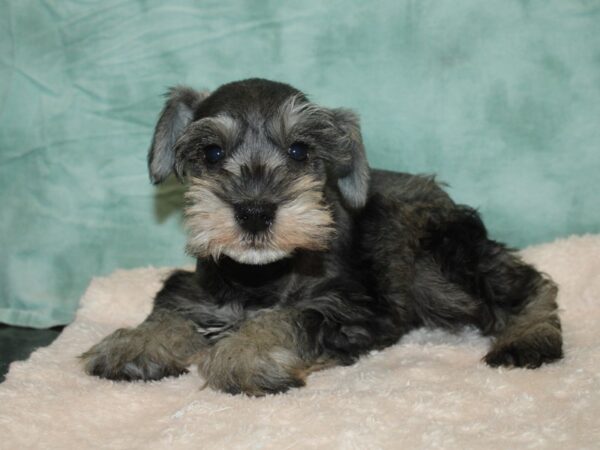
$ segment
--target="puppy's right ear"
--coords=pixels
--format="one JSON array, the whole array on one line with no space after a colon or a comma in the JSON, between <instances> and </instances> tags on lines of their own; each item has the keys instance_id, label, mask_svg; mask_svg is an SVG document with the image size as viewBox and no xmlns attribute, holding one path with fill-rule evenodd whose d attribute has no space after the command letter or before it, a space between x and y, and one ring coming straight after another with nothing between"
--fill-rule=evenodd
<instances>
[{"instance_id":1,"label":"puppy's right ear","mask_svg":"<svg viewBox=\"0 0 600 450\"><path fill-rule=\"evenodd\" d=\"M210 94L206 92L198 92L191 88L183 86L172 87L165 95L167 100L156 125L153 138L148 155L148 165L151 182L157 185L175 170L175 143L192 120L196 107Z\"/></svg>"}]
</instances>

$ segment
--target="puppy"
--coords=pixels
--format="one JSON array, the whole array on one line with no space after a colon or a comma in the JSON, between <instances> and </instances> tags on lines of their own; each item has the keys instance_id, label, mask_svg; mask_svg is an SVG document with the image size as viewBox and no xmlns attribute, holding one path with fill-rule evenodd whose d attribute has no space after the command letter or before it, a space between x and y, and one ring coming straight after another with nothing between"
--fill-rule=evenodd
<instances>
[{"instance_id":1,"label":"puppy","mask_svg":"<svg viewBox=\"0 0 600 450\"><path fill-rule=\"evenodd\" d=\"M364 353L392 345L413 328L424 326L455 330L470 324L492 338L491 349L484 359L491 366L537 367L562 357L561 328L556 305L557 286L501 244L489 238L479 215L471 208L454 203L433 178L369 169L356 114L349 110L324 108L309 101L303 93L288 85L257 78L226 84L210 94L183 87L172 88L157 124L147 160L152 183L159 183L173 173L187 184L186 226L189 236L186 250L198 259L196 272L174 271L155 298L153 311L138 328L117 330L81 356L87 373L112 380L153 380L180 374L194 363L209 387L231 393L262 395L304 385L308 373L325 367L352 364Z\"/></svg>"}]
</instances>

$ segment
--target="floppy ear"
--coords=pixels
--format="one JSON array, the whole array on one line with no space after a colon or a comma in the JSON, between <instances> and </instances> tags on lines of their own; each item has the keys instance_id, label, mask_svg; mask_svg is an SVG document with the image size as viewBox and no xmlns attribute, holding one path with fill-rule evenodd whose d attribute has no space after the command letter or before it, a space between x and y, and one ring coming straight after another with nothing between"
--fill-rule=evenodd
<instances>
[{"instance_id":1,"label":"floppy ear","mask_svg":"<svg viewBox=\"0 0 600 450\"><path fill-rule=\"evenodd\" d=\"M365 205L369 186L370 172L361 135L358 115L350 110L342 108L331 109L333 117L333 122L337 129L338 133L335 144L337 156L333 170L334 175L338 177L338 186L341 194L348 205L353 208L360 208Z\"/></svg>"},{"instance_id":2,"label":"floppy ear","mask_svg":"<svg viewBox=\"0 0 600 450\"><path fill-rule=\"evenodd\" d=\"M175 154L174 149L176 141L180 137L187 126L193 119L194 111L203 100L208 96L208 92L198 92L191 88L183 86L171 87L165 95L167 99L156 126L153 138L148 155L148 165L151 182L157 184L161 182L175 170Z\"/></svg>"}]
</instances>

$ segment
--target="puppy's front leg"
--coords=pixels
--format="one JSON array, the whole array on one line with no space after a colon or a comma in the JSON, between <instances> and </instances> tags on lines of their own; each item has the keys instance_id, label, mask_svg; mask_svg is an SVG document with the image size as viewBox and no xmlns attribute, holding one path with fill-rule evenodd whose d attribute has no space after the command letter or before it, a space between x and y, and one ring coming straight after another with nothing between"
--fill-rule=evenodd
<instances>
[{"instance_id":1,"label":"puppy's front leg","mask_svg":"<svg viewBox=\"0 0 600 450\"><path fill-rule=\"evenodd\" d=\"M303 387L307 375L314 371L333 366L352 364L361 355L373 349L384 347L397 341L402 332L398 317L387 304L362 294L359 288L346 281L343 288L333 280L299 291L284 302L285 306L259 312L242 323L238 330L215 343L200 359L199 370L210 387L230 393L245 393L251 395L284 392L293 387Z\"/></svg>"},{"instance_id":2,"label":"puppy's front leg","mask_svg":"<svg viewBox=\"0 0 600 450\"><path fill-rule=\"evenodd\" d=\"M215 389L234 394L243 393L255 396L260 396L271 393L285 392L293 387L302 387L305 383L305 377L312 371L323 367L328 364L324 359L316 357L308 342L306 333L301 324L301 314L298 310L281 308L261 312L245 321L236 332L216 342L199 361L199 371L206 380L207 385Z\"/></svg>"},{"instance_id":3,"label":"puppy's front leg","mask_svg":"<svg viewBox=\"0 0 600 450\"><path fill-rule=\"evenodd\" d=\"M171 274L155 298L153 311L144 322L135 328L123 328L106 337L80 357L88 374L114 380L156 380L168 376L175 376L185 372L187 367L192 363L193 356L208 345L208 338L198 331L206 322L211 323L223 321L209 297L198 285L196 276L193 272L177 271Z\"/></svg>"},{"instance_id":4,"label":"puppy's front leg","mask_svg":"<svg viewBox=\"0 0 600 450\"><path fill-rule=\"evenodd\" d=\"M204 339L197 331L193 322L176 313L167 310L155 309L147 319L137 327L129 329L123 328L117 330L92 347L80 357L83 362L85 371L89 374L113 380L124 380L128 381L139 380L157 380L167 376L176 376L185 372L190 363L192 356L206 345Z\"/></svg>"}]
</instances>

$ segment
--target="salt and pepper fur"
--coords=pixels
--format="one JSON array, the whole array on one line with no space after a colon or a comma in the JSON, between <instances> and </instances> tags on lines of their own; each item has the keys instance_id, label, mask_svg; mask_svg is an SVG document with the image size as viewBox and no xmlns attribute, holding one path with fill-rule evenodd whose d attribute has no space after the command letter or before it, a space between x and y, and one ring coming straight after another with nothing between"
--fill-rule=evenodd
<instances>
[{"instance_id":1,"label":"salt and pepper fur","mask_svg":"<svg viewBox=\"0 0 600 450\"><path fill-rule=\"evenodd\" d=\"M186 215L189 253L197 257L197 271L174 271L156 296L152 314L138 328L118 330L82 355L85 370L92 375L118 380L153 380L182 373L194 363L209 387L227 392L263 395L302 386L311 371L337 364L350 364L369 351L395 344L406 332L421 326L457 329L471 324L493 339L490 352L483 358L489 365L534 368L562 357L562 336L556 301L557 286L503 245L489 238L477 211L454 203L433 178L369 169L356 114L346 109L328 109L309 102L305 95L290 86L261 79L251 79L224 85L210 95L181 87L172 90L158 122L148 158L151 181L158 183L173 173L188 183ZM271 224L259 232L246 231L235 211L238 204L269 205L274 211ZM218 144L226 153L224 160L210 165L204 158L204 147ZM286 150L297 141L308 147L308 159L299 162L289 157Z\"/></svg>"}]
</instances>

